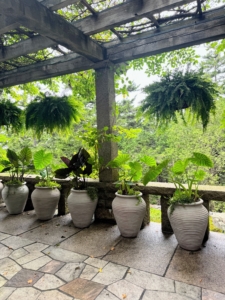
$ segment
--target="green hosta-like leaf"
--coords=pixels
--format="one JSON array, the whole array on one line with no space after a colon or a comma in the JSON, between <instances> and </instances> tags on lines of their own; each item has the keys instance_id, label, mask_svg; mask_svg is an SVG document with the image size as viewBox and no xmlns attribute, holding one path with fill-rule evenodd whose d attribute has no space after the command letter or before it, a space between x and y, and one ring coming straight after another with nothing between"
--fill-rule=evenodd
<instances>
[{"instance_id":1,"label":"green hosta-like leaf","mask_svg":"<svg viewBox=\"0 0 225 300\"><path fill-rule=\"evenodd\" d=\"M19 168L19 158L17 154L13 151L9 149L7 151L7 157L12 165L17 168L18 166Z\"/></svg>"},{"instance_id":2,"label":"green hosta-like leaf","mask_svg":"<svg viewBox=\"0 0 225 300\"><path fill-rule=\"evenodd\" d=\"M113 160L108 163L107 166L114 168L119 168L127 162L128 162L129 158L130 160L130 155L128 154L121 154L119 155Z\"/></svg>"},{"instance_id":3,"label":"green hosta-like leaf","mask_svg":"<svg viewBox=\"0 0 225 300\"><path fill-rule=\"evenodd\" d=\"M156 160L152 157L145 155L144 157L140 159L141 161L151 167L154 166L156 166Z\"/></svg>"},{"instance_id":4,"label":"green hosta-like leaf","mask_svg":"<svg viewBox=\"0 0 225 300\"><path fill-rule=\"evenodd\" d=\"M131 177L133 181L137 181L141 178L142 174L142 167L140 163L138 162L131 162L129 163L130 169L130 177Z\"/></svg>"},{"instance_id":5,"label":"green hosta-like leaf","mask_svg":"<svg viewBox=\"0 0 225 300\"><path fill-rule=\"evenodd\" d=\"M194 173L194 177L196 181L201 181L205 178L206 172L202 170L199 170Z\"/></svg>"},{"instance_id":6,"label":"green hosta-like leaf","mask_svg":"<svg viewBox=\"0 0 225 300\"><path fill-rule=\"evenodd\" d=\"M193 155L194 156L190 158L190 161L194 164L198 166L207 167L213 167L213 163L209 157L204 154L196 152L194 152Z\"/></svg>"},{"instance_id":7,"label":"green hosta-like leaf","mask_svg":"<svg viewBox=\"0 0 225 300\"><path fill-rule=\"evenodd\" d=\"M34 163L35 169L40 170L46 168L52 161L53 157L52 153L46 153L45 150L41 150L37 151L34 155Z\"/></svg>"},{"instance_id":8,"label":"green hosta-like leaf","mask_svg":"<svg viewBox=\"0 0 225 300\"><path fill-rule=\"evenodd\" d=\"M32 153L30 148L28 147L24 147L20 152L19 157L20 161L25 165L29 164L32 158Z\"/></svg>"},{"instance_id":9,"label":"green hosta-like leaf","mask_svg":"<svg viewBox=\"0 0 225 300\"><path fill-rule=\"evenodd\" d=\"M142 181L144 185L146 185L151 181L155 180L160 173L161 173L162 169L161 167L158 166L150 168L148 172L144 175L143 181Z\"/></svg>"},{"instance_id":10,"label":"green hosta-like leaf","mask_svg":"<svg viewBox=\"0 0 225 300\"><path fill-rule=\"evenodd\" d=\"M188 162L187 160L179 160L177 161L176 161L171 169L173 173L178 174L176 175L182 174L184 173L187 166Z\"/></svg>"}]
</instances>

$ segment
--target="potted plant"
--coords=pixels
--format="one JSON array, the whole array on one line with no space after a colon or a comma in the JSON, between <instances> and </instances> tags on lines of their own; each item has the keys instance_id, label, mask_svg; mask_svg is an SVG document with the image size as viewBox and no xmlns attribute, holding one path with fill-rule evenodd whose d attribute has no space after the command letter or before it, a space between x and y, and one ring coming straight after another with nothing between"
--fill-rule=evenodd
<instances>
[{"instance_id":1,"label":"potted plant","mask_svg":"<svg viewBox=\"0 0 225 300\"><path fill-rule=\"evenodd\" d=\"M29 168L31 164L32 157L32 153L29 147L25 147L17 154L15 151L8 149L6 155L8 160L2 160L1 163L5 168L0 172L9 172L10 179L4 186L2 193L2 198L6 205L7 210L11 214L18 214L22 213L25 207L28 198L29 190L24 181L24 174Z\"/></svg>"},{"instance_id":2,"label":"potted plant","mask_svg":"<svg viewBox=\"0 0 225 300\"><path fill-rule=\"evenodd\" d=\"M202 243L208 223L208 210L203 206L203 202L198 192L198 185L205 177L205 172L202 168L209 168L213 166L213 164L210 158L202 153L194 152L191 157L181 160L176 161L169 171L171 180L175 185L176 189L173 196L170 201L170 205L168 209L168 217L179 244L183 249L195 251L201 248Z\"/></svg>"},{"instance_id":3,"label":"potted plant","mask_svg":"<svg viewBox=\"0 0 225 300\"><path fill-rule=\"evenodd\" d=\"M138 189L137 181L139 181L142 177L142 182L145 186L149 181L153 181L160 174L167 163L166 161L158 165L153 157L148 156L144 156L139 160L147 166L147 170L143 176L142 165L138 160L131 163L129 154L120 154L113 160L108 163L107 166L113 168L117 168L119 171L119 179L116 183L118 190L112 204L113 213L120 232L123 237L136 237L140 229L145 215L146 209L146 204L142 197L142 193Z\"/></svg>"},{"instance_id":4,"label":"potted plant","mask_svg":"<svg viewBox=\"0 0 225 300\"><path fill-rule=\"evenodd\" d=\"M98 198L96 189L93 187L88 187L86 177L92 173L92 164L88 162L91 160L89 153L83 148L80 148L78 152L73 155L71 159L65 157L61 157L61 160L66 164L67 168L59 169L55 171L55 178L66 178L71 175L73 176L72 182L73 186L67 200L69 209L74 225L79 228L83 228L87 227L91 224L96 207Z\"/></svg>"},{"instance_id":5,"label":"potted plant","mask_svg":"<svg viewBox=\"0 0 225 300\"><path fill-rule=\"evenodd\" d=\"M60 185L57 182L53 181L49 174L49 166L53 159L52 153L49 153L42 149L34 153L34 166L36 170L41 170L40 177L36 177L40 180L35 186L35 188L31 195L32 202L38 219L43 220L48 220L53 218L56 209L60 198L60 193L59 189Z\"/></svg>"}]
</instances>

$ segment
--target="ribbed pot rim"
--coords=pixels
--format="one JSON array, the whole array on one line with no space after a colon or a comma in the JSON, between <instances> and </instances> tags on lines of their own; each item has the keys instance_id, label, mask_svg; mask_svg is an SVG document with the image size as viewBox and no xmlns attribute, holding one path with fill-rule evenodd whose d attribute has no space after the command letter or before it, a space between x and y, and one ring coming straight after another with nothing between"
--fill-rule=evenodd
<instances>
[{"instance_id":1,"label":"ribbed pot rim","mask_svg":"<svg viewBox=\"0 0 225 300\"><path fill-rule=\"evenodd\" d=\"M115 195L122 198L135 198L143 196L142 195L142 194L140 191L138 195L122 195L117 193L119 192L116 192Z\"/></svg>"},{"instance_id":2,"label":"ribbed pot rim","mask_svg":"<svg viewBox=\"0 0 225 300\"><path fill-rule=\"evenodd\" d=\"M179 204L181 203L177 203L174 205L183 206L194 206L198 205L203 204L203 200L199 198L200 199L196 202L190 203Z\"/></svg>"},{"instance_id":3,"label":"ribbed pot rim","mask_svg":"<svg viewBox=\"0 0 225 300\"><path fill-rule=\"evenodd\" d=\"M77 190L73 188L72 187L71 192L78 193L87 193L87 190Z\"/></svg>"},{"instance_id":4,"label":"ribbed pot rim","mask_svg":"<svg viewBox=\"0 0 225 300\"><path fill-rule=\"evenodd\" d=\"M15 184L17 183L13 184L14 183L7 184L7 181L5 185L8 186L14 186L14 187L26 185L26 182L22 182L21 184Z\"/></svg>"},{"instance_id":5,"label":"ribbed pot rim","mask_svg":"<svg viewBox=\"0 0 225 300\"><path fill-rule=\"evenodd\" d=\"M43 187L35 186L36 189L57 189L57 187Z\"/></svg>"}]
</instances>

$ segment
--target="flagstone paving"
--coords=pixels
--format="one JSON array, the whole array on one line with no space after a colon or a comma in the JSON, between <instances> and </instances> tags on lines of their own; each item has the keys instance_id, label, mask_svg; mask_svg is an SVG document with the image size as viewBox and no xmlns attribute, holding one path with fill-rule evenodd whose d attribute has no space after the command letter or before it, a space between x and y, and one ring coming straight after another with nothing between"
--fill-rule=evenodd
<instances>
[{"instance_id":1,"label":"flagstone paving","mask_svg":"<svg viewBox=\"0 0 225 300\"><path fill-rule=\"evenodd\" d=\"M173 235L162 235L159 224L152 223L141 231L136 239L122 238L116 225L104 224L93 224L88 228L81 230L76 228L72 225L70 216L56 217L52 220L38 223L33 212L6 217L6 211L0 208L0 300L37 300L116 300L120 299L133 300L225 300L225 235L220 233L212 233L206 245L200 252L188 252L179 247ZM15 224L18 219L19 225L19 231ZM49 240L46 236L45 232L49 232ZM7 218L7 227L3 224ZM33 222L27 216L32 216Z\"/></svg>"}]
</instances>

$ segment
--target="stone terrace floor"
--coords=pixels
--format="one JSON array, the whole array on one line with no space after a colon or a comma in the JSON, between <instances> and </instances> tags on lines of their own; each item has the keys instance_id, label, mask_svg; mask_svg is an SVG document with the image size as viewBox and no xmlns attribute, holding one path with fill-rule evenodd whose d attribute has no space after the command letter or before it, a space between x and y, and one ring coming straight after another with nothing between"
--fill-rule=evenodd
<instances>
[{"instance_id":1,"label":"stone terrace floor","mask_svg":"<svg viewBox=\"0 0 225 300\"><path fill-rule=\"evenodd\" d=\"M34 211L26 212L20 215L13 216L8 214L5 208L1 205L0 210L0 300L7 299L11 300L15 299L62 300L116 300L120 299L133 300L225 300L225 234L217 233L210 233L210 239L200 252L190 252L183 250L178 246L174 235L162 235L160 224L152 223L141 230L137 238L131 239L121 237L117 225L103 224L93 224L88 228L81 230L74 227L69 214L62 217L58 217L46 222L38 221Z\"/></svg>"}]
</instances>

